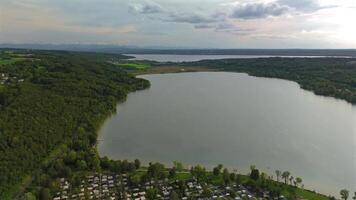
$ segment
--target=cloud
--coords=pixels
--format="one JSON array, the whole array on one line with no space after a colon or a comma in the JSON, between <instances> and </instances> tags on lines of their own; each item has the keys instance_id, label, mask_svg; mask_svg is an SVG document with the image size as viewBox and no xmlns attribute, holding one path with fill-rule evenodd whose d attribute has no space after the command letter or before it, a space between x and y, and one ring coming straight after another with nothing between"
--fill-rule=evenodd
<instances>
[{"instance_id":1,"label":"cloud","mask_svg":"<svg viewBox=\"0 0 356 200\"><path fill-rule=\"evenodd\" d=\"M237 5L233 10L232 14L231 15L232 18L253 19L260 18L265 18L271 16L280 16L288 12L289 11L289 7L284 5L281 5L277 3L249 3L247 4Z\"/></svg>"},{"instance_id":2,"label":"cloud","mask_svg":"<svg viewBox=\"0 0 356 200\"><path fill-rule=\"evenodd\" d=\"M220 23L215 26L215 31L218 32L222 32L231 33L237 35L248 35L255 31L256 31L256 29L250 28L242 28L234 24L230 23Z\"/></svg>"},{"instance_id":3,"label":"cloud","mask_svg":"<svg viewBox=\"0 0 356 200\"><path fill-rule=\"evenodd\" d=\"M215 26L214 25L206 24L198 24L193 26L195 27L193 28L198 29L208 29L215 28Z\"/></svg>"},{"instance_id":4,"label":"cloud","mask_svg":"<svg viewBox=\"0 0 356 200\"><path fill-rule=\"evenodd\" d=\"M158 44L171 46L180 45L190 46L197 45L201 47L213 46L226 47L277 47L283 45L287 46L324 47L333 43L338 47L355 48L354 35L354 28L350 25L355 12L354 0L200 0L65 0L1 0L1 28L0 41L9 42L29 41L54 42L104 42L123 43L138 45L153 45ZM327 8L339 7L336 9L327 9ZM323 35L320 31L326 31Z\"/></svg>"},{"instance_id":5,"label":"cloud","mask_svg":"<svg viewBox=\"0 0 356 200\"><path fill-rule=\"evenodd\" d=\"M264 18L272 16L276 17L281 16L285 14L306 13L311 13L323 9L338 7L334 5L327 5L321 6L318 0L278 0L267 3L256 3L234 4L235 6L233 9L231 16L232 18L245 19L253 19Z\"/></svg>"},{"instance_id":6,"label":"cloud","mask_svg":"<svg viewBox=\"0 0 356 200\"><path fill-rule=\"evenodd\" d=\"M284 40L296 38L295 37L294 35L288 35L272 34L256 34L251 36L256 39L264 39L279 40Z\"/></svg>"},{"instance_id":7,"label":"cloud","mask_svg":"<svg viewBox=\"0 0 356 200\"><path fill-rule=\"evenodd\" d=\"M338 7L334 5L330 5L322 6L320 5L319 1L315 0L278 0L277 3L281 5L287 6L294 9L298 11L305 12L312 12L317 11L322 9Z\"/></svg>"},{"instance_id":8,"label":"cloud","mask_svg":"<svg viewBox=\"0 0 356 200\"><path fill-rule=\"evenodd\" d=\"M227 22L221 22L223 23L207 24L198 24L194 26L194 28L199 29L211 29L216 32L221 32L230 33L236 35L248 35L255 31L256 31L256 29L248 28L242 28L234 24Z\"/></svg>"},{"instance_id":9,"label":"cloud","mask_svg":"<svg viewBox=\"0 0 356 200\"><path fill-rule=\"evenodd\" d=\"M207 16L194 13L176 13L174 14L170 14L167 19L163 20L166 21L180 23L201 24L204 23L211 23L221 21L221 19L217 18L214 16Z\"/></svg>"},{"instance_id":10,"label":"cloud","mask_svg":"<svg viewBox=\"0 0 356 200\"><path fill-rule=\"evenodd\" d=\"M158 3L151 1L146 1L142 3L133 3L129 5L129 8L132 12L142 14L154 14L163 12L164 10Z\"/></svg>"}]
</instances>

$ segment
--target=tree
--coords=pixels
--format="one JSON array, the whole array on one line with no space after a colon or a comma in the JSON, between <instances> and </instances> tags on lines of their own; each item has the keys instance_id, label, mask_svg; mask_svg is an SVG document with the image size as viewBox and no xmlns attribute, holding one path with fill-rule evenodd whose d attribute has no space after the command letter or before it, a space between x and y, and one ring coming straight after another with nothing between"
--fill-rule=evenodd
<instances>
[{"instance_id":1,"label":"tree","mask_svg":"<svg viewBox=\"0 0 356 200\"><path fill-rule=\"evenodd\" d=\"M280 170L276 170L275 172L277 180L278 183L279 181L279 179L282 173Z\"/></svg>"},{"instance_id":2,"label":"tree","mask_svg":"<svg viewBox=\"0 0 356 200\"><path fill-rule=\"evenodd\" d=\"M183 164L181 162L177 161L173 161L173 165L175 169L179 172L183 171Z\"/></svg>"},{"instance_id":3,"label":"tree","mask_svg":"<svg viewBox=\"0 0 356 200\"><path fill-rule=\"evenodd\" d=\"M98 156L94 155L96 156L92 156L92 159L90 161L91 169L95 171L99 171L100 169L100 158L99 160Z\"/></svg>"},{"instance_id":4,"label":"tree","mask_svg":"<svg viewBox=\"0 0 356 200\"><path fill-rule=\"evenodd\" d=\"M164 165L160 163L153 163L155 164L149 163L149 168L148 166L147 174L149 178L163 178L165 175L164 171L165 169Z\"/></svg>"},{"instance_id":5,"label":"tree","mask_svg":"<svg viewBox=\"0 0 356 200\"><path fill-rule=\"evenodd\" d=\"M110 162L107 156L105 156L101 158L100 162L101 168L105 169L109 169L110 165Z\"/></svg>"},{"instance_id":6,"label":"tree","mask_svg":"<svg viewBox=\"0 0 356 200\"><path fill-rule=\"evenodd\" d=\"M298 177L296 179L297 186L301 184L302 182L302 178Z\"/></svg>"},{"instance_id":7,"label":"tree","mask_svg":"<svg viewBox=\"0 0 356 200\"><path fill-rule=\"evenodd\" d=\"M155 200L157 198L158 190L155 188L151 188L147 190L147 192L146 197L150 200Z\"/></svg>"},{"instance_id":8,"label":"tree","mask_svg":"<svg viewBox=\"0 0 356 200\"><path fill-rule=\"evenodd\" d=\"M255 165L251 165L250 168L251 172L252 171L257 168L256 167Z\"/></svg>"},{"instance_id":9,"label":"tree","mask_svg":"<svg viewBox=\"0 0 356 200\"><path fill-rule=\"evenodd\" d=\"M273 186L273 185L269 188L271 196L274 197L279 197L281 195L282 191L281 187L277 186Z\"/></svg>"},{"instance_id":10,"label":"tree","mask_svg":"<svg viewBox=\"0 0 356 200\"><path fill-rule=\"evenodd\" d=\"M180 199L178 194L174 191L172 191L170 195L170 200L179 200Z\"/></svg>"},{"instance_id":11,"label":"tree","mask_svg":"<svg viewBox=\"0 0 356 200\"><path fill-rule=\"evenodd\" d=\"M75 176L71 177L70 182L74 188L76 187L80 187L79 186L81 183L82 177L80 175L76 174Z\"/></svg>"},{"instance_id":12,"label":"tree","mask_svg":"<svg viewBox=\"0 0 356 200\"><path fill-rule=\"evenodd\" d=\"M128 165L128 171L130 172L134 172L136 169L135 163L131 162L129 162Z\"/></svg>"},{"instance_id":13,"label":"tree","mask_svg":"<svg viewBox=\"0 0 356 200\"><path fill-rule=\"evenodd\" d=\"M286 171L284 171L281 176L282 176L283 179L284 177L285 183L286 185L288 183L289 175L290 177L290 172Z\"/></svg>"},{"instance_id":14,"label":"tree","mask_svg":"<svg viewBox=\"0 0 356 200\"><path fill-rule=\"evenodd\" d=\"M133 186L138 186L140 182L140 177L138 176L129 176L129 183Z\"/></svg>"},{"instance_id":15,"label":"tree","mask_svg":"<svg viewBox=\"0 0 356 200\"><path fill-rule=\"evenodd\" d=\"M206 198L211 198L212 196L212 192L209 188L205 186L203 189L202 196Z\"/></svg>"},{"instance_id":16,"label":"tree","mask_svg":"<svg viewBox=\"0 0 356 200\"><path fill-rule=\"evenodd\" d=\"M213 175L218 176L220 174L220 170L216 167L214 167L213 170Z\"/></svg>"},{"instance_id":17,"label":"tree","mask_svg":"<svg viewBox=\"0 0 356 200\"><path fill-rule=\"evenodd\" d=\"M205 179L206 177L206 172L205 168L199 165L195 165L197 166L192 167L191 172L192 175L196 177L198 182L199 182Z\"/></svg>"},{"instance_id":18,"label":"tree","mask_svg":"<svg viewBox=\"0 0 356 200\"><path fill-rule=\"evenodd\" d=\"M220 163L219 165L213 168L213 173L216 177L217 176L220 174L223 167L222 163L221 165Z\"/></svg>"},{"instance_id":19,"label":"tree","mask_svg":"<svg viewBox=\"0 0 356 200\"><path fill-rule=\"evenodd\" d=\"M354 196L351 198L354 200L356 200L356 192L354 192Z\"/></svg>"},{"instance_id":20,"label":"tree","mask_svg":"<svg viewBox=\"0 0 356 200\"><path fill-rule=\"evenodd\" d=\"M140 161L137 159L134 160L135 168L138 169L139 169L141 165Z\"/></svg>"},{"instance_id":21,"label":"tree","mask_svg":"<svg viewBox=\"0 0 356 200\"><path fill-rule=\"evenodd\" d=\"M174 167L170 169L169 172L169 176L170 178L174 178L176 175L176 171L175 167Z\"/></svg>"},{"instance_id":22,"label":"tree","mask_svg":"<svg viewBox=\"0 0 356 200\"><path fill-rule=\"evenodd\" d=\"M66 154L68 155L66 155L64 160L66 164L73 164L71 165L75 164L76 158L77 160L77 155L76 151L72 150L68 153Z\"/></svg>"},{"instance_id":23,"label":"tree","mask_svg":"<svg viewBox=\"0 0 356 200\"><path fill-rule=\"evenodd\" d=\"M51 199L50 190L47 188L42 188L41 192L40 193L40 200L50 200Z\"/></svg>"},{"instance_id":24,"label":"tree","mask_svg":"<svg viewBox=\"0 0 356 200\"><path fill-rule=\"evenodd\" d=\"M238 185L239 185L243 182L242 181L241 175L237 174L235 179L235 183Z\"/></svg>"},{"instance_id":25,"label":"tree","mask_svg":"<svg viewBox=\"0 0 356 200\"><path fill-rule=\"evenodd\" d=\"M230 175L227 168L226 167L223 171L223 178L225 185L229 184L230 182Z\"/></svg>"},{"instance_id":26,"label":"tree","mask_svg":"<svg viewBox=\"0 0 356 200\"><path fill-rule=\"evenodd\" d=\"M230 173L230 181L235 181L236 177L236 175L233 171L233 173Z\"/></svg>"},{"instance_id":27,"label":"tree","mask_svg":"<svg viewBox=\"0 0 356 200\"><path fill-rule=\"evenodd\" d=\"M294 178L293 176L290 176L289 181L290 181L290 185L292 185Z\"/></svg>"},{"instance_id":28,"label":"tree","mask_svg":"<svg viewBox=\"0 0 356 200\"><path fill-rule=\"evenodd\" d=\"M112 161L114 162L110 165L110 169L112 172L119 173L122 171L121 165L121 161Z\"/></svg>"},{"instance_id":29,"label":"tree","mask_svg":"<svg viewBox=\"0 0 356 200\"><path fill-rule=\"evenodd\" d=\"M85 161L86 160L77 160L77 161L76 165L79 170L83 170L87 169L87 165Z\"/></svg>"},{"instance_id":30,"label":"tree","mask_svg":"<svg viewBox=\"0 0 356 200\"><path fill-rule=\"evenodd\" d=\"M178 186L179 191L181 195L184 195L185 191L187 187L184 181L183 180L179 180L177 184Z\"/></svg>"},{"instance_id":31,"label":"tree","mask_svg":"<svg viewBox=\"0 0 356 200\"><path fill-rule=\"evenodd\" d=\"M36 200L36 197L31 193L29 192L24 195L24 200Z\"/></svg>"},{"instance_id":32,"label":"tree","mask_svg":"<svg viewBox=\"0 0 356 200\"><path fill-rule=\"evenodd\" d=\"M236 199L236 192L235 191L230 189L231 190L226 191L229 193L230 193L230 197L233 199Z\"/></svg>"},{"instance_id":33,"label":"tree","mask_svg":"<svg viewBox=\"0 0 356 200\"><path fill-rule=\"evenodd\" d=\"M347 200L349 196L349 191L345 189L342 189L340 192L340 194L342 198L342 199Z\"/></svg>"},{"instance_id":34,"label":"tree","mask_svg":"<svg viewBox=\"0 0 356 200\"><path fill-rule=\"evenodd\" d=\"M252 169L250 176L250 178L256 181L259 179L260 174L258 169Z\"/></svg>"}]
</instances>

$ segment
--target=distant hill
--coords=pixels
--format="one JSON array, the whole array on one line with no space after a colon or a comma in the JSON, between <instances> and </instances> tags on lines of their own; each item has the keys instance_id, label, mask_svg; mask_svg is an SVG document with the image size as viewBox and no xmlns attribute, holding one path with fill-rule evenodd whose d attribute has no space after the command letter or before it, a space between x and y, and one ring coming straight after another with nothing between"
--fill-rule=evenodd
<instances>
[{"instance_id":1,"label":"distant hill","mask_svg":"<svg viewBox=\"0 0 356 200\"><path fill-rule=\"evenodd\" d=\"M30 49L60 50L80 51L101 52L109 53L130 54L169 54L192 55L264 55L287 56L335 56L356 57L356 49L178 49L170 48L172 49L158 47L142 48L135 46L110 45L90 44L0 44L0 48L7 48Z\"/></svg>"}]
</instances>

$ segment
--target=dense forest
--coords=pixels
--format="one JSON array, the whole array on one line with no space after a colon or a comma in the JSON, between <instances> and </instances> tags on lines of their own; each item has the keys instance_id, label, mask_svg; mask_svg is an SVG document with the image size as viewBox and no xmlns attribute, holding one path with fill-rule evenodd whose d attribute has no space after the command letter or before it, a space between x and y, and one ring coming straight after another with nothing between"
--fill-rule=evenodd
<instances>
[{"instance_id":1,"label":"dense forest","mask_svg":"<svg viewBox=\"0 0 356 200\"><path fill-rule=\"evenodd\" d=\"M356 60L349 58L277 58L236 59L206 60L195 62L181 63L185 66L202 66L224 71L243 72L253 76L278 78L290 80L297 82L304 89L312 91L317 94L339 98L347 101L356 104Z\"/></svg>"},{"instance_id":2,"label":"dense forest","mask_svg":"<svg viewBox=\"0 0 356 200\"><path fill-rule=\"evenodd\" d=\"M87 170L96 168L99 164L95 147L97 135L97 130L103 121L112 113L116 111L116 104L124 99L129 92L149 87L149 82L145 80L136 78L114 65L105 61L109 59L120 59L126 57L118 55L85 53L79 53L55 51L14 50L2 49L0 56L0 156L0 199L8 199L24 184L36 180L46 187L50 187L49 175L67 174L71 173L71 169ZM45 169L47 173L40 173L39 168ZM38 172L39 176L34 176L34 172Z\"/></svg>"}]
</instances>

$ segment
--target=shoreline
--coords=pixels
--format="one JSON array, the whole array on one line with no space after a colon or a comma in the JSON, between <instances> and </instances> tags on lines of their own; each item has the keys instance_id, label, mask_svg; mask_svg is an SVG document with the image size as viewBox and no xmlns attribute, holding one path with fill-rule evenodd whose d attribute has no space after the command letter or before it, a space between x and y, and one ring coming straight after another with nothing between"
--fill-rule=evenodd
<instances>
[{"instance_id":1,"label":"shoreline","mask_svg":"<svg viewBox=\"0 0 356 200\"><path fill-rule=\"evenodd\" d=\"M141 75L154 74L158 74L177 73L196 72L215 72L224 71L222 70L205 67L197 67L191 66L193 67L187 66L160 66L158 67L153 67L143 70L128 70L128 72L136 76Z\"/></svg>"},{"instance_id":2,"label":"shoreline","mask_svg":"<svg viewBox=\"0 0 356 200\"><path fill-rule=\"evenodd\" d=\"M127 70L128 73L130 73L136 77L140 75L159 74L179 73L198 72L221 72L242 73L246 74L249 76L260 78L266 78L277 79L294 82L295 83L300 87L300 89L310 92L311 92L315 95L327 98L332 98L338 100L343 101L351 105L352 106L356 106L356 104L345 99L330 95L318 94L316 90L306 88L300 83L294 80L290 79L275 77L254 75L250 73L242 71L234 71L226 70L223 68L220 69L218 68L199 66L183 66L171 65L167 65L165 66L157 66L142 70Z\"/></svg>"},{"instance_id":3,"label":"shoreline","mask_svg":"<svg viewBox=\"0 0 356 200\"><path fill-rule=\"evenodd\" d=\"M243 73L241 72L233 72L229 71L217 70L201 67L197 68L193 67L187 68L189 67L183 67L175 66L169 67L171 66L166 66L164 67L155 67L155 69L153 70L141 70L136 72L135 75L139 75L158 74L164 74L173 73L171 74L178 73L183 73L188 72L186 73L195 72L218 72L237 73ZM273 79L277 79L281 80L295 83L298 85L300 85L296 82L291 80L285 79L275 78L267 77L263 77L253 76L251 77L262 78ZM299 89L304 90L308 92L313 92L302 88ZM325 195L326 197L326 195L322 193L316 192L316 193ZM247 74L248 76L252 76L246 73L244 73L242 74ZM208 165L203 164L204 168L205 167ZM320 96L327 97L322 95L317 95L318 96ZM151 160L145 160L149 162ZM329 195L332 193L326 193ZM163 162L164 164L168 164L167 163ZM131 158L132 160L135 158ZM162 163L162 161L158 161L160 162ZM181 70L184 69L184 71ZM313 190L308 190L311 191Z\"/></svg>"},{"instance_id":4,"label":"shoreline","mask_svg":"<svg viewBox=\"0 0 356 200\"><path fill-rule=\"evenodd\" d=\"M302 90L313 93L314 95L319 96L326 98L331 98L337 100L342 101L353 106L353 104L343 99L338 98L330 96L316 94L313 90L308 90L304 88L302 88L300 84L297 82L293 80L273 77L263 76L256 76L245 72L229 71L222 69L204 67L184 66L171 66L167 65L167 66L152 67L147 69L141 70L127 70L128 73L132 74L137 77L138 76L142 75L167 74L182 73L203 72L220 72L239 73L248 74L246 75L258 78L279 79L280 80L289 81L297 84L301 90ZM326 197L332 193L326 193L328 194L318 192L318 191L307 188L303 188L302 190L317 194ZM99 130L98 131L98 141L99 139L100 130L104 124L106 120L110 118L110 115L103 123ZM96 145L96 149L99 154L99 152L98 145L97 147ZM124 101L117 103L119 104L124 102L128 99L126 99ZM163 164L168 164L169 166L169 163L167 163L163 162ZM193 164L191 165L188 164L188 166L193 166ZM129 158L129 160L133 159L135 158ZM161 163L163 161L157 161ZM202 166L206 167L206 164ZM100 153L99 156L101 157Z\"/></svg>"}]
</instances>

